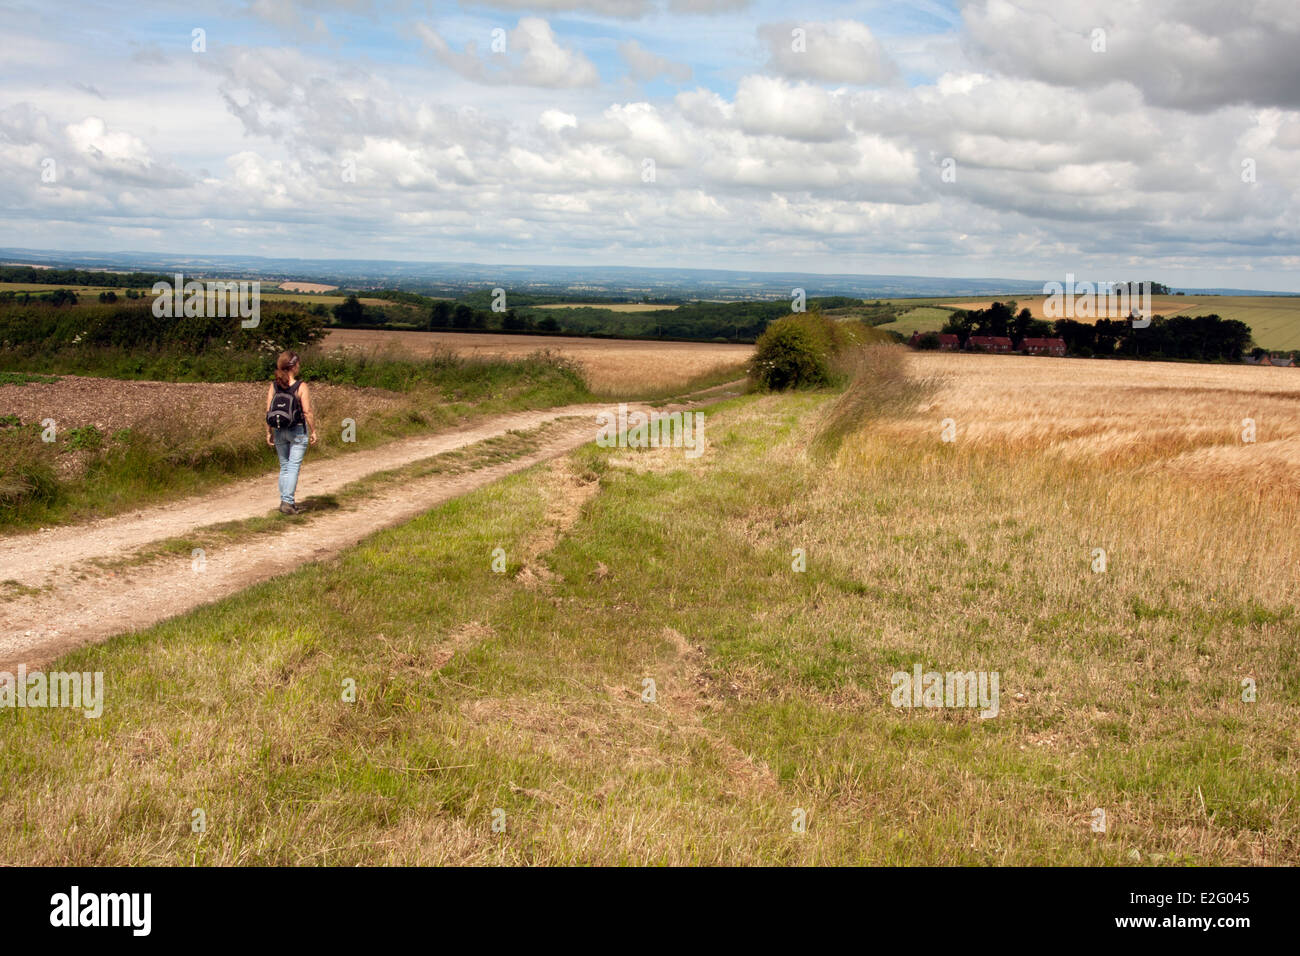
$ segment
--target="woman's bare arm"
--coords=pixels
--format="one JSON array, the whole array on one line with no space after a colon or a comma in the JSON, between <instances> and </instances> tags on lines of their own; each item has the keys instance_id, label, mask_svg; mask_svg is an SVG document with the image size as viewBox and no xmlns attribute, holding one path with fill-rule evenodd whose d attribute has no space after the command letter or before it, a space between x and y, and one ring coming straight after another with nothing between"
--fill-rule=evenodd
<instances>
[{"instance_id":1,"label":"woman's bare arm","mask_svg":"<svg viewBox=\"0 0 1300 956\"><path fill-rule=\"evenodd\" d=\"M273 400L274 390L274 384L268 384L268 390L266 402L266 411L268 414ZM274 446L274 441L272 433L272 428L268 422L266 425L266 441L269 446Z\"/></svg>"},{"instance_id":2,"label":"woman's bare arm","mask_svg":"<svg viewBox=\"0 0 1300 956\"><path fill-rule=\"evenodd\" d=\"M308 427L310 438L310 442L314 444L317 440L317 434L315 422L314 411L311 400L309 386L305 382L301 385L299 390L303 408L304 419Z\"/></svg>"}]
</instances>

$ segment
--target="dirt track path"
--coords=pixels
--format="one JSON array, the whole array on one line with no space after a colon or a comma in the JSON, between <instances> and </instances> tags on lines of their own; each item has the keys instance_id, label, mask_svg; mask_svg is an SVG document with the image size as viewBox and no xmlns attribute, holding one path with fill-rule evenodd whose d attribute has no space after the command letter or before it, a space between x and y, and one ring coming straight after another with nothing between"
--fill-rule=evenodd
<instances>
[{"instance_id":1,"label":"dirt track path","mask_svg":"<svg viewBox=\"0 0 1300 956\"><path fill-rule=\"evenodd\" d=\"M272 471L267 476L244 480L164 507L147 508L86 523L0 538L0 581L15 579L28 586L43 586L46 582L29 580L40 569L63 567L86 560L111 558L157 540L178 536L203 526L264 515L279 503ZM314 461L309 449L296 494L299 500L332 493L365 476L460 448L510 430L529 429L564 416L581 415L591 420L604 405L580 405L497 416L470 427L397 441L323 461Z\"/></svg>"},{"instance_id":2,"label":"dirt track path","mask_svg":"<svg viewBox=\"0 0 1300 956\"><path fill-rule=\"evenodd\" d=\"M309 561L330 557L379 529L401 523L445 501L595 440L597 413L618 405L589 404L502 415L462 429L401 441L314 464L309 451L298 489L299 500L335 492L353 481L474 444L491 437L553 423L540 449L520 458L455 475L433 475L389 486L357 505L320 513L277 534L256 536L207 551L203 573L194 571L189 557L167 557L103 572L87 562L127 558L141 547L169 538L184 536L206 526L269 514L277 504L273 474L232 484L205 495L83 524L0 538L0 582L11 581L41 591L0 599L0 670L11 670L18 664L41 665L77 647L149 625L228 595Z\"/></svg>"}]
</instances>

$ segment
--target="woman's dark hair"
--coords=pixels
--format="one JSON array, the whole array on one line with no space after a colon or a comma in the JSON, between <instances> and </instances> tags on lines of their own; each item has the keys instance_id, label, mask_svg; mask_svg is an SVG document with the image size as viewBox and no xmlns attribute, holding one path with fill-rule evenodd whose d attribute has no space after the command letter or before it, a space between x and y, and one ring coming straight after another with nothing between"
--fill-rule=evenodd
<instances>
[{"instance_id":1,"label":"woman's dark hair","mask_svg":"<svg viewBox=\"0 0 1300 956\"><path fill-rule=\"evenodd\" d=\"M291 373L299 367L300 362L298 354L292 351L284 351L279 356L276 363L275 380L283 387L289 387Z\"/></svg>"}]
</instances>

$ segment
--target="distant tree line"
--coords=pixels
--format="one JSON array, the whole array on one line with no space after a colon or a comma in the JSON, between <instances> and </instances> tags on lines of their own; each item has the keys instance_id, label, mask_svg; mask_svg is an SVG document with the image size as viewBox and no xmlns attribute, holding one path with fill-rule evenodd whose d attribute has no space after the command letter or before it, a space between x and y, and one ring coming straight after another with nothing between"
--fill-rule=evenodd
<instances>
[{"instance_id":1,"label":"distant tree line","mask_svg":"<svg viewBox=\"0 0 1300 956\"><path fill-rule=\"evenodd\" d=\"M1135 327L1127 320L1100 320L1094 325L1059 319L1055 324L1057 336L1066 341L1067 353L1082 356L1121 356L1160 359L1183 359L1201 361L1239 361L1252 344L1252 330L1245 323L1211 314L1193 317L1179 315L1168 317L1154 316L1146 328Z\"/></svg>"},{"instance_id":2,"label":"distant tree line","mask_svg":"<svg viewBox=\"0 0 1300 956\"><path fill-rule=\"evenodd\" d=\"M1166 296L1175 294L1167 285L1154 281L1144 282L1113 282L1114 289L1118 291L1128 291L1130 295L1136 295L1142 293L1145 287L1149 287L1150 295L1162 295Z\"/></svg>"},{"instance_id":3,"label":"distant tree line","mask_svg":"<svg viewBox=\"0 0 1300 956\"><path fill-rule=\"evenodd\" d=\"M988 309L956 311L943 328L944 333L957 334L963 348L971 335L1009 337L1016 348L1026 337L1056 337L1063 340L1068 354L1083 357L1125 357L1206 361L1239 361L1252 344L1252 332L1249 326L1238 320L1224 319L1218 315L1153 317L1147 327L1138 327L1128 319L1101 319L1092 324L1063 318L1053 322L1034 318L1028 309L1017 310L1013 302L994 302Z\"/></svg>"},{"instance_id":4,"label":"distant tree line","mask_svg":"<svg viewBox=\"0 0 1300 956\"><path fill-rule=\"evenodd\" d=\"M0 291L0 304L16 303L25 305L31 303L44 303L56 306L63 306L76 305L79 301L78 295L70 289L59 288L49 292L38 292L7 290Z\"/></svg>"},{"instance_id":5,"label":"distant tree line","mask_svg":"<svg viewBox=\"0 0 1300 956\"><path fill-rule=\"evenodd\" d=\"M72 269L46 269L27 266L0 266L0 282L9 282L48 285L149 288L157 281L173 281L175 276L149 273L119 273Z\"/></svg>"},{"instance_id":6,"label":"distant tree line","mask_svg":"<svg viewBox=\"0 0 1300 956\"><path fill-rule=\"evenodd\" d=\"M493 292L478 290L458 300L438 299L407 292L366 292L367 297L381 298L396 303L392 308L364 304L355 293L331 309L334 322L339 327L417 329L433 331L534 333L601 337L753 343L772 322L791 314L790 302L698 302L680 305L673 309L642 312L615 311L600 304L564 309L545 308L551 300L564 301L561 297L506 293L504 313L492 310ZM844 317L879 322L895 319L898 310L878 302L876 310L856 298L830 297L807 300L807 307L848 312Z\"/></svg>"},{"instance_id":7,"label":"distant tree line","mask_svg":"<svg viewBox=\"0 0 1300 956\"><path fill-rule=\"evenodd\" d=\"M237 317L161 317L154 315L151 299L143 298L137 301L98 305L90 303L72 310L45 302L21 303L16 301L0 302L0 349L47 353L66 348L175 349L194 354L217 348L235 351L265 351L300 347L319 340L324 335L325 318L300 303L280 300L262 301L258 326L245 330Z\"/></svg>"},{"instance_id":8,"label":"distant tree line","mask_svg":"<svg viewBox=\"0 0 1300 956\"><path fill-rule=\"evenodd\" d=\"M61 306L77 305L81 298L75 291L65 288L59 288L48 292L43 292L8 290L0 290L0 303L8 303L27 304L35 302ZM116 291L108 290L99 293L97 298L100 303L112 304L120 301ZM133 288L125 288L122 297L128 300L143 299L147 295Z\"/></svg>"}]
</instances>

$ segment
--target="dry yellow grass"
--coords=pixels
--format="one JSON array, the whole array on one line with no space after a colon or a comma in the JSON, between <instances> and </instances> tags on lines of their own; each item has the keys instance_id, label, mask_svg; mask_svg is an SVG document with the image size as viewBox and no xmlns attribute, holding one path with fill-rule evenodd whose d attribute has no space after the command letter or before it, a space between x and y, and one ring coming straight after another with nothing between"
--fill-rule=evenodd
<instances>
[{"instance_id":1,"label":"dry yellow grass","mask_svg":"<svg viewBox=\"0 0 1300 956\"><path fill-rule=\"evenodd\" d=\"M321 293L330 292L336 290L339 286L327 284L308 282L283 282L276 287L286 292L307 293Z\"/></svg>"},{"instance_id":2,"label":"dry yellow grass","mask_svg":"<svg viewBox=\"0 0 1300 956\"><path fill-rule=\"evenodd\" d=\"M1300 378L1287 369L1129 362L911 354L913 372L938 381L915 409L864 422L801 502L772 524L846 578L893 599L893 613L872 615L869 644L931 661L1002 670L1001 757L981 739L989 761L968 779L948 758L938 763L950 790L934 789L935 805L978 806L991 782L1029 784L1042 795L1019 809L1078 845L1141 847L1139 859L1273 864L1297 860L1295 604L1300 584L1300 541L1293 516L1300 505ZM1105 808L1111 829L1102 837L1087 829L1093 808ZM842 609L831 608L820 626L849 628ZM1256 442L1242 442L1242 418L1256 420ZM941 422L951 418L956 441L943 443ZM1038 773L1010 769L1021 761L1042 767ZM1258 699L1244 700L1243 681L1258 689ZM924 716L941 727L947 715Z\"/></svg>"},{"instance_id":3,"label":"dry yellow grass","mask_svg":"<svg viewBox=\"0 0 1300 956\"><path fill-rule=\"evenodd\" d=\"M989 564L1029 565L1050 606L1069 607L1077 603L1093 547L1124 556L1118 573L1128 597L1166 605L1173 616L1171 628L1202 613L1207 597L1269 607L1293 604L1300 584L1300 540L1293 515L1300 504L1300 374L1281 368L911 353L913 372L938 382L931 395L908 415L876 421L846 443L839 459L843 480L858 481L888 457L916 471L908 481L939 515L936 531L974 541L977 527L994 518L1043 529L1031 544L1003 535ZM936 509L933 502L974 488L987 488L985 501L953 500ZM942 442L943 420L955 424L955 442ZM1254 441L1243 441L1247 418L1254 422Z\"/></svg>"},{"instance_id":4,"label":"dry yellow grass","mask_svg":"<svg viewBox=\"0 0 1300 956\"><path fill-rule=\"evenodd\" d=\"M322 344L323 348L424 357L449 350L464 356L518 358L548 349L580 364L593 392L604 395L637 392L659 392L678 388L733 367L740 378L740 366L752 354L752 346L720 344L597 339L579 337L457 333L348 330L332 330Z\"/></svg>"},{"instance_id":5,"label":"dry yellow grass","mask_svg":"<svg viewBox=\"0 0 1300 956\"><path fill-rule=\"evenodd\" d=\"M916 375L940 378L943 383L915 417L888 426L912 437L938 435L940 419L953 418L961 443L1070 459L1086 459L1108 466L1130 466L1169 471L1199 479L1219 478L1261 487L1300 489L1300 373L1296 369L1242 366L914 353L909 356ZM1245 418L1255 422L1255 442L1242 441Z\"/></svg>"}]
</instances>

